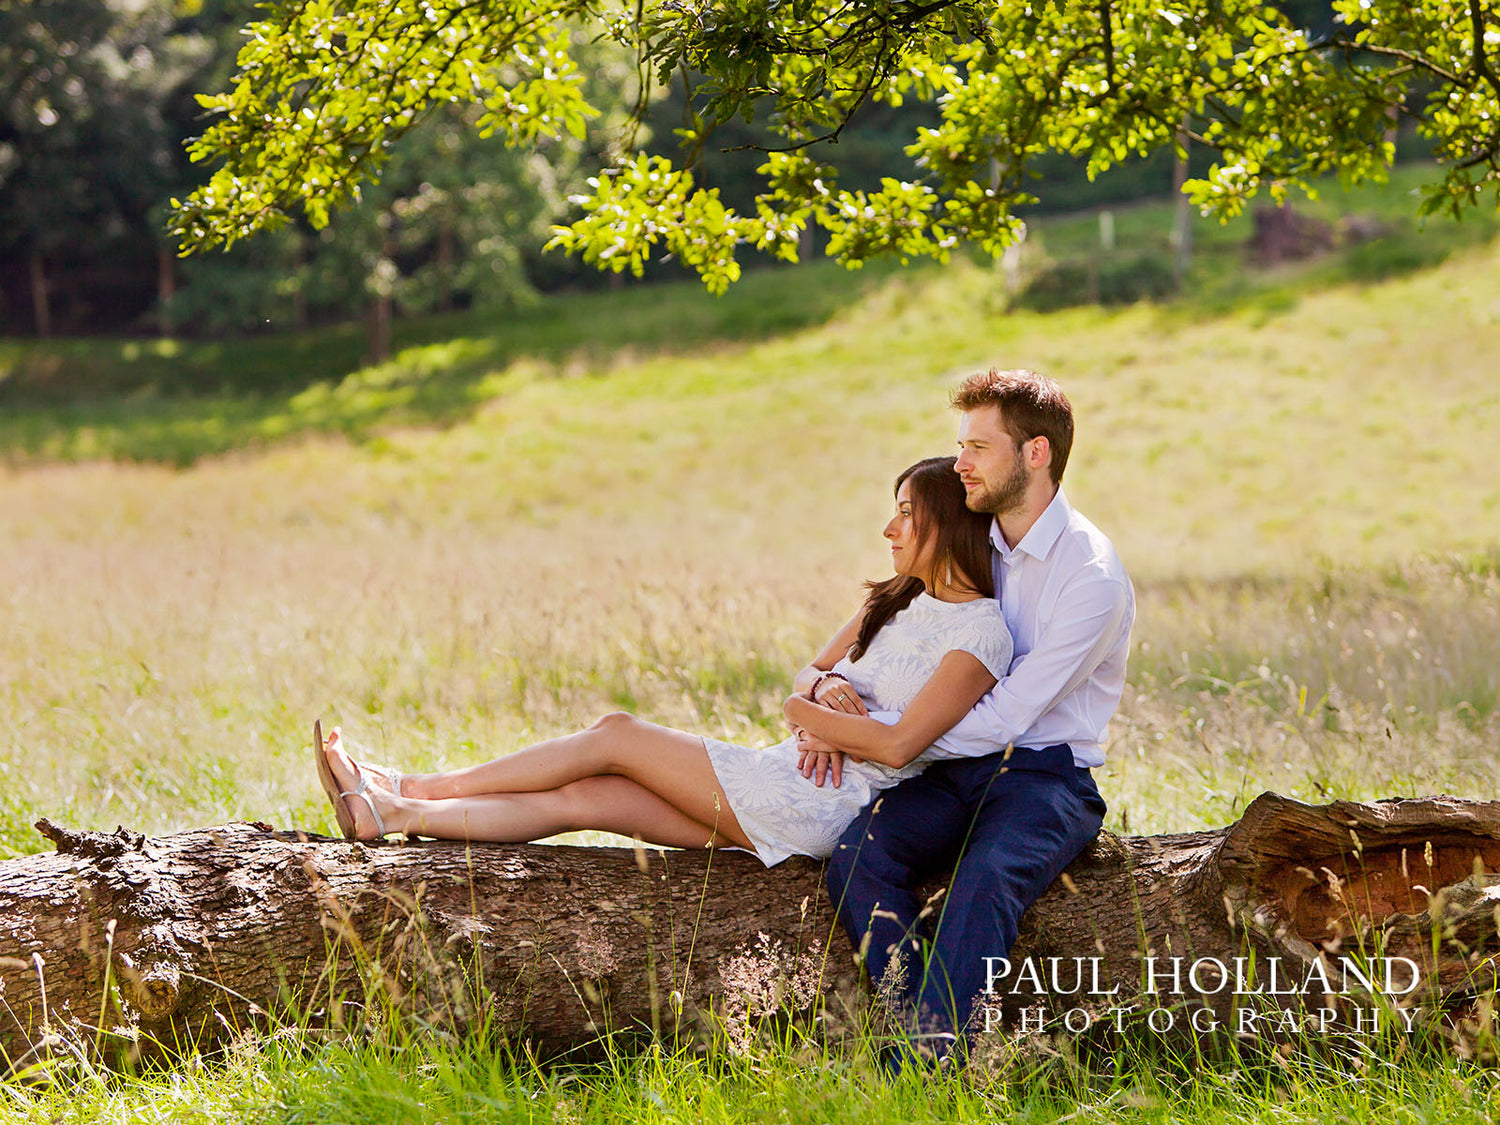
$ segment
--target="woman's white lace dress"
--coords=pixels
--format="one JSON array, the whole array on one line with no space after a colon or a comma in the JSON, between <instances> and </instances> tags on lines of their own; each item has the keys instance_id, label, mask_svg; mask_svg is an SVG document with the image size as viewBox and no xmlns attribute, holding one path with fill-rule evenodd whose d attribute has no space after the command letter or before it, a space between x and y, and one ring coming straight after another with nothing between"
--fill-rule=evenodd
<instances>
[{"instance_id":1,"label":"woman's white lace dress","mask_svg":"<svg viewBox=\"0 0 1500 1125\"><path fill-rule=\"evenodd\" d=\"M769 867L795 854L826 858L847 826L876 793L922 771L929 764L926 753L900 770L868 762L845 761L841 786L815 786L797 771L798 751L794 737L768 748L748 748L705 737L703 742L733 812L761 860ZM998 680L1006 675L1012 655L1012 640L997 601L987 598L957 603L943 602L924 592L884 625L859 661L840 660L833 669L846 676L873 716L892 725L925 684L946 654L956 650L972 653Z\"/></svg>"}]
</instances>

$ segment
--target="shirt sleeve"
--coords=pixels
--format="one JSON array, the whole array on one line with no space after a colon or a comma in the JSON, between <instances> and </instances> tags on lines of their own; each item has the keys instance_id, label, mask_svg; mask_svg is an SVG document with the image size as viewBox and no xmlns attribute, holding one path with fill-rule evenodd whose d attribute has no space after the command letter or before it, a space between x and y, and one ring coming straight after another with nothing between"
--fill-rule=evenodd
<instances>
[{"instance_id":1,"label":"shirt sleeve","mask_svg":"<svg viewBox=\"0 0 1500 1125\"><path fill-rule=\"evenodd\" d=\"M1015 743L1059 701L1079 688L1106 658L1129 622L1130 597L1127 585L1109 578L1074 583L1064 590L1031 651L1018 660L1008 676L1003 677L950 732L945 742L956 752L971 756L993 753Z\"/></svg>"},{"instance_id":2,"label":"shirt sleeve","mask_svg":"<svg viewBox=\"0 0 1500 1125\"><path fill-rule=\"evenodd\" d=\"M1013 640L998 603L989 599L985 604L988 611L978 615L964 635L956 641L953 648L974 655L998 681L1004 679L1009 669L1013 654Z\"/></svg>"}]
</instances>

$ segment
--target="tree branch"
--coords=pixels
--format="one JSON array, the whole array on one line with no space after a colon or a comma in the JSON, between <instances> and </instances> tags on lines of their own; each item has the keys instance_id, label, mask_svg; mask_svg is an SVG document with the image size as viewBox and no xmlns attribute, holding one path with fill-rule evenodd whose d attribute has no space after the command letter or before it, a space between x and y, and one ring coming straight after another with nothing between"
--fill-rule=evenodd
<instances>
[{"instance_id":1,"label":"tree branch","mask_svg":"<svg viewBox=\"0 0 1500 1125\"><path fill-rule=\"evenodd\" d=\"M882 44L867 81L851 107L846 111L836 128L825 134L787 146L767 147L752 143L726 147L721 152L757 151L769 154L796 152L819 143L836 143L844 130L867 99L877 80L883 76L890 41L886 40Z\"/></svg>"},{"instance_id":2,"label":"tree branch","mask_svg":"<svg viewBox=\"0 0 1500 1125\"><path fill-rule=\"evenodd\" d=\"M1339 35L1331 34L1310 43L1307 47L1284 53L1275 57L1333 48L1342 50L1346 55L1361 52L1381 57L1393 58L1401 60L1441 78L1451 85L1463 85L1460 76L1435 63L1424 56L1403 49L1356 42Z\"/></svg>"},{"instance_id":3,"label":"tree branch","mask_svg":"<svg viewBox=\"0 0 1500 1125\"><path fill-rule=\"evenodd\" d=\"M1116 86L1115 77L1115 59L1110 0L1099 0L1098 11L1102 29L1104 57L1106 77L1112 94Z\"/></svg>"},{"instance_id":4,"label":"tree branch","mask_svg":"<svg viewBox=\"0 0 1500 1125\"><path fill-rule=\"evenodd\" d=\"M1490 66L1484 48L1484 13L1480 0L1469 0L1469 10L1473 42L1473 57L1472 66L1476 74L1485 79L1493 90L1500 96L1500 81Z\"/></svg>"},{"instance_id":5,"label":"tree branch","mask_svg":"<svg viewBox=\"0 0 1500 1125\"><path fill-rule=\"evenodd\" d=\"M1488 145L1473 155L1455 164L1456 169L1468 169L1487 163L1494 167L1500 154L1500 136L1494 136Z\"/></svg>"}]
</instances>

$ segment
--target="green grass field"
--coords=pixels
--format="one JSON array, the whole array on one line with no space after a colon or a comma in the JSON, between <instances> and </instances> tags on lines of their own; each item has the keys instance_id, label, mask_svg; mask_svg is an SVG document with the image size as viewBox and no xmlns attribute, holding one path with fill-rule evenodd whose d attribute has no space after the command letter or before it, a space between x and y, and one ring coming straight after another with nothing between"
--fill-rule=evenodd
<instances>
[{"instance_id":1,"label":"green grass field","mask_svg":"<svg viewBox=\"0 0 1500 1125\"><path fill-rule=\"evenodd\" d=\"M858 604L860 579L883 576L890 478L909 461L952 448L947 390L961 375L990 364L1039 367L1063 381L1080 416L1067 493L1117 544L1138 585L1130 680L1100 778L1115 831L1154 832L1223 825L1265 788L1313 800L1430 793L1495 794L1500 695L1500 474L1491 462L1500 428L1500 252L1483 225L1413 230L1305 266L1255 274L1242 266L1228 231L1205 239L1194 291L1167 305L1038 313L1009 310L998 273L966 262L903 273L815 266L757 274L720 302L687 285L556 299L495 324L476 314L409 325L404 351L380 369L357 369L357 343L339 332L213 348L168 344L0 345L0 372L13 381L0 421L0 855L41 850L32 820L157 832L245 817L328 832L334 828L303 749L312 717L341 722L379 758L419 769L504 752L624 706L655 720L735 740L775 739L787 678ZM866 1057L800 1041L743 1058L631 1056L601 1070L550 1071L396 1030L373 1039L321 1045L295 1036L247 1045L231 1058L129 1079L66 1066L36 1084L5 1083L2 1116L14 1120L788 1120L1490 1120L1500 1105L1494 1074L1433 1052L1197 1065L1145 1057L1112 1068L1051 1057L932 1090L878 1084ZM1083 252L1093 218L1042 226L1037 251ZM1161 231L1161 208L1120 219L1121 242ZM105 387L80 397L91 369Z\"/></svg>"}]
</instances>

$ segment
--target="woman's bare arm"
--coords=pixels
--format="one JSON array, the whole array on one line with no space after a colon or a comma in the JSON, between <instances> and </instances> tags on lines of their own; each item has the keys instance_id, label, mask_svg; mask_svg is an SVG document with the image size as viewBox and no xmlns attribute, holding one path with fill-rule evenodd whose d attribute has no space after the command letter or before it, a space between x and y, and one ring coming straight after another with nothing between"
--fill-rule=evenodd
<instances>
[{"instance_id":1,"label":"woman's bare arm","mask_svg":"<svg viewBox=\"0 0 1500 1125\"><path fill-rule=\"evenodd\" d=\"M836 663L846 655L855 642L864 617L864 610L846 622L811 662L800 670L793 679L792 689L794 693L806 695L820 676L833 668ZM850 690L847 694L851 702L841 709L860 716L868 713L856 694Z\"/></svg>"},{"instance_id":2,"label":"woman's bare arm","mask_svg":"<svg viewBox=\"0 0 1500 1125\"><path fill-rule=\"evenodd\" d=\"M840 629L817 656L794 677L793 693L807 695L823 673L828 671L853 648L866 613L863 609ZM842 754L835 749L820 750L801 727L792 722L792 727L800 748L798 770L820 787L827 776L836 788L841 783ZM863 716L868 713L863 702L854 691L838 691L836 679L833 687L824 687L819 693L826 706Z\"/></svg>"},{"instance_id":3,"label":"woman's bare arm","mask_svg":"<svg viewBox=\"0 0 1500 1125\"><path fill-rule=\"evenodd\" d=\"M955 724L998 682L975 655L958 650L948 652L896 724L890 726L866 717L835 711L814 703L803 694L793 694L783 706L786 719L828 743L859 758L898 768L908 764Z\"/></svg>"}]
</instances>

